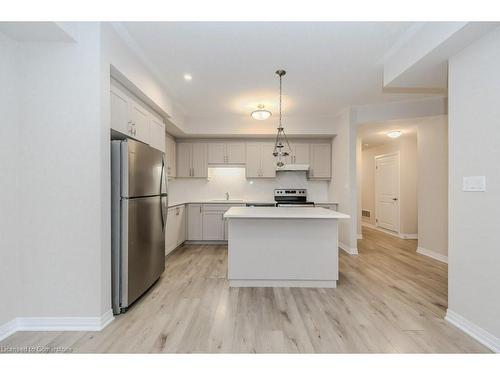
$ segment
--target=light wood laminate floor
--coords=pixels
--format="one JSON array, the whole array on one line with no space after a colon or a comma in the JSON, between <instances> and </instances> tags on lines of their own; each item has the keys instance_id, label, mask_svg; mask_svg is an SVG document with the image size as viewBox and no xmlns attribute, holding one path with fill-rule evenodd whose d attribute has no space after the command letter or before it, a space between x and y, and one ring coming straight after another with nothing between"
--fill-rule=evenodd
<instances>
[{"instance_id":1,"label":"light wood laminate floor","mask_svg":"<svg viewBox=\"0 0 500 375\"><path fill-rule=\"evenodd\" d=\"M359 256L351 256L340 251L340 277L337 289L269 288L229 288L227 278L227 247L220 245L185 245L167 258L166 272L156 285L125 314L119 316L101 332L18 332L1 342L0 346L31 346L70 347L75 352L121 352L134 353L139 352L216 353L220 352L257 353L277 352L298 353L379 353L436 352L440 353L475 352L489 352L486 348L443 320L447 305L447 265L416 253L416 241L399 239L371 229L363 229L364 239L358 242Z\"/></svg>"}]
</instances>

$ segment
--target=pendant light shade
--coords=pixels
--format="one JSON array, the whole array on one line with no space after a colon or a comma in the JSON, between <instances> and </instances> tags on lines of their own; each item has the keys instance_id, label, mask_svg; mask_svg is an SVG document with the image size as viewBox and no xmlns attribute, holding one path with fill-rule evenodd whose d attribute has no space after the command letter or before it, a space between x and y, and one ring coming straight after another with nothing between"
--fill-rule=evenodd
<instances>
[{"instance_id":1,"label":"pendant light shade","mask_svg":"<svg viewBox=\"0 0 500 375\"><path fill-rule=\"evenodd\" d=\"M258 104L258 110L253 111L251 114L252 118L253 118L256 120L264 120L268 119L271 115L271 112L265 109L264 105L260 104L259 106Z\"/></svg>"},{"instance_id":2,"label":"pendant light shade","mask_svg":"<svg viewBox=\"0 0 500 375\"><path fill-rule=\"evenodd\" d=\"M277 133L273 153L273 155L276 159L276 164L278 168L284 167L287 157L292 155L292 151L283 127L282 122L282 77L286 74L285 70L280 69L275 72L279 77L280 84L279 105L279 125L277 129Z\"/></svg>"}]
</instances>

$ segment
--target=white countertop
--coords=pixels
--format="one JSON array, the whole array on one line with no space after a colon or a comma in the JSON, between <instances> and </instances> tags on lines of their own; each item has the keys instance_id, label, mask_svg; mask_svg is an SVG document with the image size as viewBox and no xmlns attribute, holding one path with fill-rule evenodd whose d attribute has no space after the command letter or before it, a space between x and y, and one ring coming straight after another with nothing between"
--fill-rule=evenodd
<instances>
[{"instance_id":1,"label":"white countertop","mask_svg":"<svg viewBox=\"0 0 500 375\"><path fill-rule=\"evenodd\" d=\"M220 200L196 200L194 201L178 202L174 201L172 202L168 201L168 208L173 207L181 205L190 204L225 204L229 205L248 204L246 203L255 204L275 204L275 201L243 200L234 201L228 200L230 201ZM327 205L334 204L338 204L338 202L315 201L316 204Z\"/></svg>"},{"instance_id":2,"label":"white countertop","mask_svg":"<svg viewBox=\"0 0 500 375\"><path fill-rule=\"evenodd\" d=\"M324 208L316 207L232 207L224 214L224 218L229 219L256 219L260 218L267 219L347 219L351 217L345 214Z\"/></svg>"}]
</instances>

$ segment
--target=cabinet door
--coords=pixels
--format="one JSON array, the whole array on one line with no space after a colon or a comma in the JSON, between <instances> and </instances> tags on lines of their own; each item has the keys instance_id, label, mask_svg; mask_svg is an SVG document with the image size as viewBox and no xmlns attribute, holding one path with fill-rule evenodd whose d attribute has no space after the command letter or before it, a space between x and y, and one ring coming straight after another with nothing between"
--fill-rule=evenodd
<instances>
[{"instance_id":1,"label":"cabinet door","mask_svg":"<svg viewBox=\"0 0 500 375\"><path fill-rule=\"evenodd\" d=\"M129 98L125 94L113 87L111 87L110 96L110 112L111 122L110 127L115 130L124 134L130 135L129 132L131 129L131 122L129 116L129 105L130 107Z\"/></svg>"},{"instance_id":2,"label":"cabinet door","mask_svg":"<svg viewBox=\"0 0 500 375\"><path fill-rule=\"evenodd\" d=\"M309 144L305 143L297 143L293 145L292 144L294 156L293 161L294 164L309 164L310 162L310 148Z\"/></svg>"},{"instance_id":3,"label":"cabinet door","mask_svg":"<svg viewBox=\"0 0 500 375\"><path fill-rule=\"evenodd\" d=\"M191 177L191 171L192 173L191 164L191 143L178 143L176 146L177 150L176 161L176 166L177 164L176 171L177 177Z\"/></svg>"},{"instance_id":4,"label":"cabinet door","mask_svg":"<svg viewBox=\"0 0 500 375\"><path fill-rule=\"evenodd\" d=\"M135 129L135 133L132 137L140 141L148 144L150 143L150 139L149 114L147 110L135 101L131 101L130 112L130 117L133 125Z\"/></svg>"},{"instance_id":5,"label":"cabinet door","mask_svg":"<svg viewBox=\"0 0 500 375\"><path fill-rule=\"evenodd\" d=\"M202 211L202 204L188 204L187 223L187 240L202 240L203 231Z\"/></svg>"},{"instance_id":6,"label":"cabinet door","mask_svg":"<svg viewBox=\"0 0 500 375\"><path fill-rule=\"evenodd\" d=\"M208 143L207 148L208 146L208 163L211 164L225 164L226 162L226 152L225 150L226 148L224 143Z\"/></svg>"},{"instance_id":7,"label":"cabinet door","mask_svg":"<svg viewBox=\"0 0 500 375\"><path fill-rule=\"evenodd\" d=\"M192 168L193 174L192 172L192 177L208 177L207 151L207 143L192 143Z\"/></svg>"},{"instance_id":8,"label":"cabinet door","mask_svg":"<svg viewBox=\"0 0 500 375\"><path fill-rule=\"evenodd\" d=\"M177 245L176 225L177 227L176 218L176 209L177 208L173 207L168 209L167 214L166 237L165 241L166 245L165 254L170 253Z\"/></svg>"},{"instance_id":9,"label":"cabinet door","mask_svg":"<svg viewBox=\"0 0 500 375\"><path fill-rule=\"evenodd\" d=\"M311 144L311 158L310 169L309 174L310 178L319 179L331 179L331 145L326 143L324 144Z\"/></svg>"},{"instance_id":10,"label":"cabinet door","mask_svg":"<svg viewBox=\"0 0 500 375\"><path fill-rule=\"evenodd\" d=\"M162 120L150 114L150 145L155 148L165 153L165 128L164 124Z\"/></svg>"},{"instance_id":11,"label":"cabinet door","mask_svg":"<svg viewBox=\"0 0 500 375\"><path fill-rule=\"evenodd\" d=\"M176 177L176 144L174 140L170 137L166 135L165 140L166 154L167 176L170 177Z\"/></svg>"},{"instance_id":12,"label":"cabinet door","mask_svg":"<svg viewBox=\"0 0 500 375\"><path fill-rule=\"evenodd\" d=\"M260 177L261 159L261 144L252 142L253 143L247 143L246 148L246 178L256 178Z\"/></svg>"},{"instance_id":13,"label":"cabinet door","mask_svg":"<svg viewBox=\"0 0 500 375\"><path fill-rule=\"evenodd\" d=\"M224 222L223 217L224 211L205 211L203 214L203 240L224 240Z\"/></svg>"},{"instance_id":14,"label":"cabinet door","mask_svg":"<svg viewBox=\"0 0 500 375\"><path fill-rule=\"evenodd\" d=\"M226 144L226 163L233 164L244 164L245 162L245 145L244 143L236 142L230 142Z\"/></svg>"},{"instance_id":15,"label":"cabinet door","mask_svg":"<svg viewBox=\"0 0 500 375\"><path fill-rule=\"evenodd\" d=\"M261 177L272 178L276 177L276 159L273 155L274 147L274 143L263 143L261 149Z\"/></svg>"},{"instance_id":16,"label":"cabinet door","mask_svg":"<svg viewBox=\"0 0 500 375\"><path fill-rule=\"evenodd\" d=\"M183 206L185 205L179 206L179 214L177 218L178 224L178 241L177 245L179 245L186 241L186 223L185 206Z\"/></svg>"}]
</instances>

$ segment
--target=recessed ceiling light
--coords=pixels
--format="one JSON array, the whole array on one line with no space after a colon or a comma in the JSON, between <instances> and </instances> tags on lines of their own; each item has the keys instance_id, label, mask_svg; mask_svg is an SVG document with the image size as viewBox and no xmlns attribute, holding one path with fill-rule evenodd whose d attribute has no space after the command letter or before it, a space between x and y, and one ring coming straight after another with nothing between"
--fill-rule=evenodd
<instances>
[{"instance_id":1,"label":"recessed ceiling light","mask_svg":"<svg viewBox=\"0 0 500 375\"><path fill-rule=\"evenodd\" d=\"M394 131L391 131L385 134L391 138L397 138L401 136L402 134L402 132L397 130L392 130Z\"/></svg>"},{"instance_id":2,"label":"recessed ceiling light","mask_svg":"<svg viewBox=\"0 0 500 375\"><path fill-rule=\"evenodd\" d=\"M271 112L265 109L264 105L260 104L259 106L258 104L258 110L253 111L251 114L252 118L256 119L257 120L265 120L271 116Z\"/></svg>"},{"instance_id":3,"label":"recessed ceiling light","mask_svg":"<svg viewBox=\"0 0 500 375\"><path fill-rule=\"evenodd\" d=\"M184 74L184 79L187 81L191 81L192 79L192 78L191 74Z\"/></svg>"}]
</instances>

